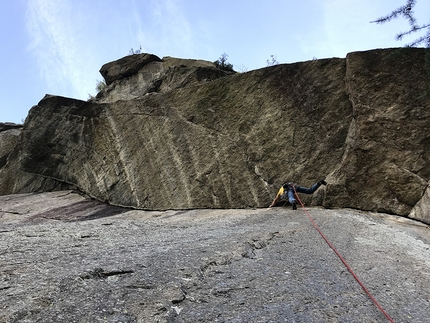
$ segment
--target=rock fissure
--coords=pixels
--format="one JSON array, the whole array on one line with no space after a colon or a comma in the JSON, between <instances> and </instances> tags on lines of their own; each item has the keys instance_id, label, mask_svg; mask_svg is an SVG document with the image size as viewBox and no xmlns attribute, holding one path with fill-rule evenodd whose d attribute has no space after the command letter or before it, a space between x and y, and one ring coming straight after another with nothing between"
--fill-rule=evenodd
<instances>
[{"instance_id":1,"label":"rock fissure","mask_svg":"<svg viewBox=\"0 0 430 323\"><path fill-rule=\"evenodd\" d=\"M11 211L1 210L0 208L0 212L4 213L13 214L20 215L20 213L15 211Z\"/></svg>"},{"instance_id":2,"label":"rock fissure","mask_svg":"<svg viewBox=\"0 0 430 323\"><path fill-rule=\"evenodd\" d=\"M103 278L119 275L133 274L135 270L106 270L102 268L95 268L95 269L83 274L82 274L78 276L82 279Z\"/></svg>"}]
</instances>

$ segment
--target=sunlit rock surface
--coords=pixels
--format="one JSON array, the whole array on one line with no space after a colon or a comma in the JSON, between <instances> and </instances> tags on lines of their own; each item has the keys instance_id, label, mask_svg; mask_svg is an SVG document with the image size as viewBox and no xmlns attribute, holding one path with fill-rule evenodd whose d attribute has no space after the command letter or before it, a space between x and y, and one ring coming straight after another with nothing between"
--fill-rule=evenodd
<instances>
[{"instance_id":1,"label":"sunlit rock surface","mask_svg":"<svg viewBox=\"0 0 430 323\"><path fill-rule=\"evenodd\" d=\"M320 205L332 208L346 207L415 217L430 224L430 215L424 211L428 206L426 191L430 178L430 160L429 51L425 49L402 48L350 53L345 59L337 58L279 65L243 73L230 74L217 69L209 62L171 58L160 59L149 54L133 55L105 65L101 70L107 77L107 88L89 102L56 96L46 96L30 112L18 141L0 169L0 194L8 194L76 188L97 199L114 205L153 210L208 208L231 208L264 207L269 205L283 181L294 181L307 187L325 176L329 185L303 200L309 205Z\"/></svg>"},{"instance_id":2,"label":"sunlit rock surface","mask_svg":"<svg viewBox=\"0 0 430 323\"><path fill-rule=\"evenodd\" d=\"M7 322L222 322L387 322L385 317L316 230L304 211L283 207L252 209L225 209L148 211L124 209L85 198L73 191L0 196L0 322ZM427 322L430 297L430 231L424 224L406 218L348 209L330 210L311 206L307 212L376 300L395 322Z\"/></svg>"}]
</instances>

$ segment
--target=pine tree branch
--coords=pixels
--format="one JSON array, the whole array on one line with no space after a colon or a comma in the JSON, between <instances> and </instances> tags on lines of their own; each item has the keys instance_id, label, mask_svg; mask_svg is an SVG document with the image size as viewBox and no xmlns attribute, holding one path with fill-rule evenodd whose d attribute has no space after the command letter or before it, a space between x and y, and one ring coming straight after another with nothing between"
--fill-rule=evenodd
<instances>
[{"instance_id":1,"label":"pine tree branch","mask_svg":"<svg viewBox=\"0 0 430 323\"><path fill-rule=\"evenodd\" d=\"M419 26L414 15L413 8L416 4L416 0L407 0L407 3L395 10L390 14L386 16L381 17L376 20L370 22L373 23L382 24L388 22L393 19L400 17L407 19L410 26L411 27L409 31L399 33L395 38L397 40L401 40L405 36L424 29L428 29L425 35L421 37L406 45L410 47L414 47L422 43L425 43L426 48L430 48L430 24L423 25Z\"/></svg>"}]
</instances>

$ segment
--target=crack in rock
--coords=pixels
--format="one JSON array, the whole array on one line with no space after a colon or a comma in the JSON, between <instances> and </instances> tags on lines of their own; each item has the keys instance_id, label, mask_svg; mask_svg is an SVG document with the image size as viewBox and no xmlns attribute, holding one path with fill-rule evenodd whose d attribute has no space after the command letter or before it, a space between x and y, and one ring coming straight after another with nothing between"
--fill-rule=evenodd
<instances>
[{"instance_id":1,"label":"crack in rock","mask_svg":"<svg viewBox=\"0 0 430 323\"><path fill-rule=\"evenodd\" d=\"M78 276L82 279L83 279L104 278L112 276L129 274L134 273L134 270L105 270L102 268L95 268L95 269L80 275Z\"/></svg>"}]
</instances>

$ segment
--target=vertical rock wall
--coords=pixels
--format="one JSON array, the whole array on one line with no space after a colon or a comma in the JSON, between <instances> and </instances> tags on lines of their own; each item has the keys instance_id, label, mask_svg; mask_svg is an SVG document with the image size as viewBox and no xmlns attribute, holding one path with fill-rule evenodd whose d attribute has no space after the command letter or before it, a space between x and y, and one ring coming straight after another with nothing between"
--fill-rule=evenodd
<instances>
[{"instance_id":1,"label":"vertical rock wall","mask_svg":"<svg viewBox=\"0 0 430 323\"><path fill-rule=\"evenodd\" d=\"M327 206L347 205L351 207L403 215L407 215L411 209L423 195L430 177L430 52L424 49L404 48L405 49L379 50L349 54L346 59L346 83L353 109L353 117L342 161L329 179L332 183L330 197L325 201Z\"/></svg>"},{"instance_id":2,"label":"vertical rock wall","mask_svg":"<svg viewBox=\"0 0 430 323\"><path fill-rule=\"evenodd\" d=\"M97 199L113 204L146 209L168 209L266 207L283 181L295 181L307 187L327 175L329 185L312 196L303 196L305 203L330 207L351 207L407 215L423 196L430 179L429 167L430 157L428 51L423 49L393 49L351 53L344 59L329 59L279 65L236 75L216 74L210 64L196 63L186 71L186 65L181 65L179 70L174 67L174 59L169 58L167 67L162 67L163 61L152 61L137 71L139 77L111 78L110 88L95 101L86 102L60 97L47 96L31 110L18 145L8 163L0 171L0 175L12 178L10 170L14 167L25 173L65 185L74 185ZM158 92L133 84L146 75L145 68L157 69ZM19 181L6 183L0 183L0 193L6 194L30 191L36 187ZM135 88L134 92L127 98L127 88ZM179 76L173 77L174 71L182 71Z\"/></svg>"}]
</instances>

